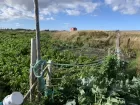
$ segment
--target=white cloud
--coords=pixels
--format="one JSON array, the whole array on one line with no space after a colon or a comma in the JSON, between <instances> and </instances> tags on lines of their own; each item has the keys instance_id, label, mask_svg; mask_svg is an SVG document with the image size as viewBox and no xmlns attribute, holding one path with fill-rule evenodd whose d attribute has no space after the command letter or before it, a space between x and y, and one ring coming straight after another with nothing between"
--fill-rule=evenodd
<instances>
[{"instance_id":1,"label":"white cloud","mask_svg":"<svg viewBox=\"0 0 140 105\"><path fill-rule=\"evenodd\" d=\"M83 14L91 14L100 6L101 2L96 2L101 0L39 0L40 14L40 20L53 20L54 18L47 19L48 16L53 17L53 15L60 13L64 13L66 14L75 16ZM34 7L33 0L0 0L0 20L10 20L22 18L31 19L35 18L34 17ZM119 11L124 14L133 14L140 13L140 0L104 0L105 2L105 4L109 5L112 9L114 11Z\"/></svg>"},{"instance_id":2,"label":"white cloud","mask_svg":"<svg viewBox=\"0 0 140 105\"><path fill-rule=\"evenodd\" d=\"M24 25L20 23L15 23L16 28L17 27L20 27Z\"/></svg>"},{"instance_id":3,"label":"white cloud","mask_svg":"<svg viewBox=\"0 0 140 105\"><path fill-rule=\"evenodd\" d=\"M46 18L46 20L56 20L52 17L48 17L50 18Z\"/></svg>"},{"instance_id":4,"label":"white cloud","mask_svg":"<svg viewBox=\"0 0 140 105\"><path fill-rule=\"evenodd\" d=\"M113 11L119 11L124 14L131 14L129 15L135 14L140 12L140 0L105 0L105 3L108 5L110 5Z\"/></svg>"},{"instance_id":5,"label":"white cloud","mask_svg":"<svg viewBox=\"0 0 140 105\"><path fill-rule=\"evenodd\" d=\"M80 11L76 10L66 10L66 12L68 15L72 15L76 16L80 15Z\"/></svg>"},{"instance_id":6,"label":"white cloud","mask_svg":"<svg viewBox=\"0 0 140 105\"><path fill-rule=\"evenodd\" d=\"M20 25L20 23L16 23L16 26L19 27Z\"/></svg>"},{"instance_id":7,"label":"white cloud","mask_svg":"<svg viewBox=\"0 0 140 105\"><path fill-rule=\"evenodd\" d=\"M91 13L99 6L101 5L98 3L86 2L88 3L81 3L81 7L82 5L85 9L87 13Z\"/></svg>"},{"instance_id":8,"label":"white cloud","mask_svg":"<svg viewBox=\"0 0 140 105\"><path fill-rule=\"evenodd\" d=\"M39 0L40 15L40 20L44 20L46 16L52 16L52 15L60 13L60 12L65 13L69 15L79 15L85 13L91 13L95 11L98 6L99 8L100 4L99 2L93 2L93 0ZM0 20L9 20L21 18L33 18L34 16L34 7L33 0L3 0L2 2L1 0L0 12Z\"/></svg>"},{"instance_id":9,"label":"white cloud","mask_svg":"<svg viewBox=\"0 0 140 105\"><path fill-rule=\"evenodd\" d=\"M5 6L3 6L0 11L0 20L11 20L21 18L33 18L34 14L32 12L28 11L19 10L11 7Z\"/></svg>"},{"instance_id":10,"label":"white cloud","mask_svg":"<svg viewBox=\"0 0 140 105\"><path fill-rule=\"evenodd\" d=\"M113 9L113 11L116 11L120 8L118 6L114 6Z\"/></svg>"}]
</instances>

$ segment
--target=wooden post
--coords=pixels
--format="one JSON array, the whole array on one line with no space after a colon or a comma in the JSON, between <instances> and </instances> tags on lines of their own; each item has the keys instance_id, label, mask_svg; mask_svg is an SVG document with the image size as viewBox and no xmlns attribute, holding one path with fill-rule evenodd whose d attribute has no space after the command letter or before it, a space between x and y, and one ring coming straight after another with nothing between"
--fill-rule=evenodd
<instances>
[{"instance_id":1,"label":"wooden post","mask_svg":"<svg viewBox=\"0 0 140 105\"><path fill-rule=\"evenodd\" d=\"M51 80L52 68L52 61L50 59L48 62L48 67L46 81L47 79L46 83L47 81L47 86L48 88L51 87Z\"/></svg>"},{"instance_id":2,"label":"wooden post","mask_svg":"<svg viewBox=\"0 0 140 105\"><path fill-rule=\"evenodd\" d=\"M34 9L35 13L36 27L36 46L37 56L37 60L40 60L41 59L40 52L40 32L39 19L39 11L38 4L38 0L34 0ZM37 88L39 92L39 84L40 84L38 79L38 83ZM38 94L38 98L40 101L40 97L41 97L39 93ZM40 70L38 73L40 74Z\"/></svg>"},{"instance_id":3,"label":"wooden post","mask_svg":"<svg viewBox=\"0 0 140 105\"><path fill-rule=\"evenodd\" d=\"M30 93L35 87L37 83L37 81L34 82L34 83L28 91L24 97L24 102L30 94Z\"/></svg>"},{"instance_id":4,"label":"wooden post","mask_svg":"<svg viewBox=\"0 0 140 105\"><path fill-rule=\"evenodd\" d=\"M48 67L46 78L46 85L47 89L53 91L53 87L51 83L51 78L52 80L51 76L52 72L52 61L50 60L46 63L48 63L47 67ZM48 95L48 99L49 99L53 96Z\"/></svg>"},{"instance_id":5,"label":"wooden post","mask_svg":"<svg viewBox=\"0 0 140 105\"><path fill-rule=\"evenodd\" d=\"M116 47L117 59L120 60L121 59L120 54L120 35L119 31L116 31L117 35L116 43Z\"/></svg>"},{"instance_id":6,"label":"wooden post","mask_svg":"<svg viewBox=\"0 0 140 105\"><path fill-rule=\"evenodd\" d=\"M36 62L36 40L32 38L31 41L31 56L30 69L30 90L35 81L35 78L32 67ZM30 100L32 103L33 99L33 91L35 90L31 90L30 93Z\"/></svg>"},{"instance_id":7,"label":"wooden post","mask_svg":"<svg viewBox=\"0 0 140 105\"><path fill-rule=\"evenodd\" d=\"M40 60L41 59L40 52L40 31L39 18L39 13L38 4L38 0L34 0L35 13L36 25L36 44L37 56L37 60Z\"/></svg>"}]
</instances>

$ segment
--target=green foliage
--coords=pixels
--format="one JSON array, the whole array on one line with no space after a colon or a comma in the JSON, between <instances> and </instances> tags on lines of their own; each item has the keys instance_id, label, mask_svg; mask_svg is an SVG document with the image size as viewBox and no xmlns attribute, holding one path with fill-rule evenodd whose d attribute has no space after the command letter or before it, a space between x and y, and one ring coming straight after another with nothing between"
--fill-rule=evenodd
<instances>
[{"instance_id":1,"label":"green foliage","mask_svg":"<svg viewBox=\"0 0 140 105\"><path fill-rule=\"evenodd\" d=\"M127 74L125 67L126 66L128 66L123 62L118 62L115 56L111 56L106 58L99 71L98 71L90 77L81 79L83 86L82 85L79 89L80 93L79 98L80 105L92 104L103 105L129 105L133 103L134 104L140 104L139 95L140 90L139 87L139 79L138 79L134 77L133 79L129 79L129 74Z\"/></svg>"},{"instance_id":2,"label":"green foliage","mask_svg":"<svg viewBox=\"0 0 140 105\"><path fill-rule=\"evenodd\" d=\"M109 56L104 59L102 65L101 62L93 66L88 66L80 67L76 66L72 67L64 66L66 67L58 66L53 66L53 73L52 78L61 78L59 79L52 79L52 84L55 85L54 90L54 102L52 102L51 97L42 97L42 101L40 102L35 101L35 103L23 103L26 105L44 105L42 104L49 105L67 105L71 103L78 105L132 105L132 103L138 105L140 104L140 96L139 98L140 90L140 79L134 75L127 71L131 67L126 62L117 60L116 56ZM1 101L5 96L5 95L9 94L13 91L21 91L24 95L28 91L29 87L29 80L30 58L30 38L35 36L35 32L23 32L15 31L17 32L7 31L2 31L0 34L0 93L1 91L0 97ZM50 33L41 33L41 55L43 60L51 60L56 63L73 64L88 64L94 62L96 59L96 57L88 57L83 55L79 56L76 55L76 49L78 45L74 43L57 41L52 39Z\"/></svg>"},{"instance_id":3,"label":"green foliage","mask_svg":"<svg viewBox=\"0 0 140 105\"><path fill-rule=\"evenodd\" d=\"M27 91L28 76L29 74L28 69L29 71L29 58L30 60L29 54L30 50L29 46L30 42L30 39L26 38L26 37L19 34L20 35L14 35L14 38L12 33L12 35L8 35L11 33L8 32L3 32L5 33L1 33L0 36L1 37L0 40L1 43L0 48L0 79L1 81L7 83L0 86L6 87L4 88L1 90L6 91L7 94L11 93L11 91L16 91L14 90L21 91L23 94L26 90ZM4 97L2 94L2 98ZM6 89L7 86L8 88Z\"/></svg>"}]
</instances>

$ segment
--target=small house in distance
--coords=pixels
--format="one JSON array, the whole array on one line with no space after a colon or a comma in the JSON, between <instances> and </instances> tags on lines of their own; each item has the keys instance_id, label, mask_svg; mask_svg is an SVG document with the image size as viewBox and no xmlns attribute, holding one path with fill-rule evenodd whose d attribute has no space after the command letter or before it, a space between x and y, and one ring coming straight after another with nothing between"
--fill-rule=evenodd
<instances>
[{"instance_id":1,"label":"small house in distance","mask_svg":"<svg viewBox=\"0 0 140 105\"><path fill-rule=\"evenodd\" d=\"M77 28L75 27L73 27L69 30L72 31L77 31Z\"/></svg>"}]
</instances>

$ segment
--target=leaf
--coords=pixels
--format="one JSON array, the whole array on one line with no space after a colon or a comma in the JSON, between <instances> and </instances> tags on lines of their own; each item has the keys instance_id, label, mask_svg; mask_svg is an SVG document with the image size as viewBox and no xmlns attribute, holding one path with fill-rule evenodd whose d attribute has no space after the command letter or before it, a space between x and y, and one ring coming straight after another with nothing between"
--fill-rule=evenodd
<instances>
[{"instance_id":1,"label":"leaf","mask_svg":"<svg viewBox=\"0 0 140 105\"><path fill-rule=\"evenodd\" d=\"M85 93L86 92L82 89L80 90L79 90L81 95L84 95Z\"/></svg>"},{"instance_id":2,"label":"leaf","mask_svg":"<svg viewBox=\"0 0 140 105\"><path fill-rule=\"evenodd\" d=\"M110 101L114 103L119 103L119 101L115 98L111 98Z\"/></svg>"}]
</instances>

